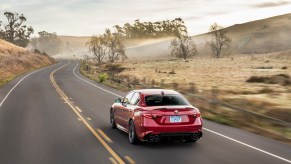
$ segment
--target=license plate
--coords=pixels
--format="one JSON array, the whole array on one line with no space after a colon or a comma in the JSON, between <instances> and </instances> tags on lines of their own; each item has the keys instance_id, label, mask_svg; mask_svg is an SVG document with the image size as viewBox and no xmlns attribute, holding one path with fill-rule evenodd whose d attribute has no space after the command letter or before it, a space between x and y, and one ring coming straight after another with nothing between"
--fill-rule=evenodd
<instances>
[{"instance_id":1,"label":"license plate","mask_svg":"<svg viewBox=\"0 0 291 164\"><path fill-rule=\"evenodd\" d=\"M181 122L181 116L170 116L170 122L173 123Z\"/></svg>"}]
</instances>

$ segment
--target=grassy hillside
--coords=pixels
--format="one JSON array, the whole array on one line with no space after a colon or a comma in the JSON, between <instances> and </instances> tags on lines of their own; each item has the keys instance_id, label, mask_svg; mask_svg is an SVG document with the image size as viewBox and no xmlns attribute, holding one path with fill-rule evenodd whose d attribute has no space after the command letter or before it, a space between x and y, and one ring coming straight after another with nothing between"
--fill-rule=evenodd
<instances>
[{"instance_id":1,"label":"grassy hillside","mask_svg":"<svg viewBox=\"0 0 291 164\"><path fill-rule=\"evenodd\" d=\"M233 54L258 54L269 53L288 50L291 46L291 37L290 39L291 31L291 14L282 15L260 20L239 24L234 25L227 28L228 34L232 40L232 44L231 49ZM210 36L207 32L207 34L197 35L192 38L198 43L198 48L202 53L199 55L211 54L207 47L205 47L206 42L210 40Z\"/></svg>"},{"instance_id":2,"label":"grassy hillside","mask_svg":"<svg viewBox=\"0 0 291 164\"><path fill-rule=\"evenodd\" d=\"M25 49L12 44L0 39L0 87L19 75L32 70L42 67L50 65L54 63L54 59L48 56L30 52Z\"/></svg>"},{"instance_id":3,"label":"grassy hillside","mask_svg":"<svg viewBox=\"0 0 291 164\"><path fill-rule=\"evenodd\" d=\"M275 52L284 51L291 49L291 14L287 14L260 20L258 20L241 24L238 24L225 28L232 40L231 47L231 55L238 55L242 54L245 55L271 53ZM171 38L166 38L158 42L154 42L154 41L150 44L141 44L136 46L132 48L128 48L127 51L128 56L139 59L157 59L170 57L170 51L169 47ZM195 42L197 46L198 52L197 56L202 57L207 57L211 56L211 51L205 44L210 41L211 38L208 32L205 34L198 35L191 37Z\"/></svg>"}]
</instances>

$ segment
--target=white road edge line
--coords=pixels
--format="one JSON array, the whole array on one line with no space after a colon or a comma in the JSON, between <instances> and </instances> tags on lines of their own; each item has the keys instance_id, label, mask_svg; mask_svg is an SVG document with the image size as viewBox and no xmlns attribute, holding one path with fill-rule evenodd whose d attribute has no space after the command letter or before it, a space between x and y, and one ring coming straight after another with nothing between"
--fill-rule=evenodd
<instances>
[{"instance_id":1,"label":"white road edge line","mask_svg":"<svg viewBox=\"0 0 291 164\"><path fill-rule=\"evenodd\" d=\"M258 151L266 154L276 158L282 160L286 162L291 163L291 161L282 157L279 156L266 151L250 145L245 143L232 138L219 133L209 129L205 128L202 129L215 134L230 140L245 146Z\"/></svg>"},{"instance_id":2,"label":"white road edge line","mask_svg":"<svg viewBox=\"0 0 291 164\"><path fill-rule=\"evenodd\" d=\"M279 156L266 151L256 147L250 145L245 143L232 138L219 133L209 129L205 128L203 128L203 129L212 133L220 136L230 140L234 142L238 143L245 146L258 151L271 156L284 161L288 163L291 163L291 160L289 160L285 158ZM75 74L75 70L79 63L78 61L77 63L73 70L73 74L78 78L83 81L91 85L104 91L119 97L123 97L119 95L107 90L93 84L84 79L81 78Z\"/></svg>"},{"instance_id":3,"label":"white road edge line","mask_svg":"<svg viewBox=\"0 0 291 164\"><path fill-rule=\"evenodd\" d=\"M85 80L76 75L75 70L79 63L78 61L77 63L73 70L73 74L79 79L97 88L104 91L119 97L123 97L119 95L107 90L96 85L87 81L88 80Z\"/></svg>"},{"instance_id":4,"label":"white road edge line","mask_svg":"<svg viewBox=\"0 0 291 164\"><path fill-rule=\"evenodd\" d=\"M52 64L51 66L42 68L34 71L30 73L25 76L14 85L13 88L12 87L10 91L9 91L1 102L0 105L0 109L1 107L5 101L11 93L24 79L33 74L40 71L51 67L52 66L53 66Z\"/></svg>"}]
</instances>

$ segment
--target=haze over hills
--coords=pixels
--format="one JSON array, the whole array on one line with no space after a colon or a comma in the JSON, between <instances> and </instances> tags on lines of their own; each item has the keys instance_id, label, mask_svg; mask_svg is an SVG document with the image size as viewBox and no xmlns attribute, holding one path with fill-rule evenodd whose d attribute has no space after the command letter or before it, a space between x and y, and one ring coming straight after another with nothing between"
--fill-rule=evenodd
<instances>
[{"instance_id":1,"label":"haze over hills","mask_svg":"<svg viewBox=\"0 0 291 164\"><path fill-rule=\"evenodd\" d=\"M228 34L232 40L231 47L231 54L257 54L268 53L287 50L291 48L291 13L265 19L253 21L241 24L237 24L224 29L228 31ZM129 58L144 59L150 59L159 58L170 57L170 51L169 47L171 38L161 38L157 39L148 39L127 41L125 44L126 46L126 53ZM59 57L70 58L72 57L83 58L85 54L90 55L86 46L86 43L90 37L88 36L77 37L71 36L59 36L64 43L63 53L53 56L55 57ZM198 52L197 56L204 57L212 55L209 47L206 47L206 43L211 39L209 33L193 36L192 38L195 42L197 46Z\"/></svg>"}]
</instances>

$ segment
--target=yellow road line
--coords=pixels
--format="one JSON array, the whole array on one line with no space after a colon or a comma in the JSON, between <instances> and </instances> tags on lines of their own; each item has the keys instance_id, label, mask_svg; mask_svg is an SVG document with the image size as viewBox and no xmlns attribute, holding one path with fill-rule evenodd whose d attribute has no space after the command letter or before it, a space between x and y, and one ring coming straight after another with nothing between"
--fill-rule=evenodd
<instances>
[{"instance_id":1,"label":"yellow road line","mask_svg":"<svg viewBox=\"0 0 291 164\"><path fill-rule=\"evenodd\" d=\"M105 140L106 140L110 143L114 143L113 142L101 129L97 129L97 130Z\"/></svg>"},{"instance_id":2,"label":"yellow road line","mask_svg":"<svg viewBox=\"0 0 291 164\"><path fill-rule=\"evenodd\" d=\"M110 157L109 160L114 164L118 164L118 162L112 157Z\"/></svg>"},{"instance_id":3,"label":"yellow road line","mask_svg":"<svg viewBox=\"0 0 291 164\"><path fill-rule=\"evenodd\" d=\"M125 163L114 151L103 139L94 129L86 120L78 111L71 103L72 102L68 101L68 97L65 94L60 88L57 84L54 78L54 73L59 70L67 66L70 63L66 63L68 64L62 66L55 70L50 74L50 79L53 85L62 98L67 102L67 104L75 113L82 121L86 126L100 142L108 152L112 155L115 160L116 161L121 164L125 164Z\"/></svg>"},{"instance_id":4,"label":"yellow road line","mask_svg":"<svg viewBox=\"0 0 291 164\"><path fill-rule=\"evenodd\" d=\"M125 158L129 163L130 164L135 164L135 162L131 157L127 156L125 156Z\"/></svg>"},{"instance_id":5,"label":"yellow road line","mask_svg":"<svg viewBox=\"0 0 291 164\"><path fill-rule=\"evenodd\" d=\"M77 106L74 107L81 113L83 111Z\"/></svg>"}]
</instances>

